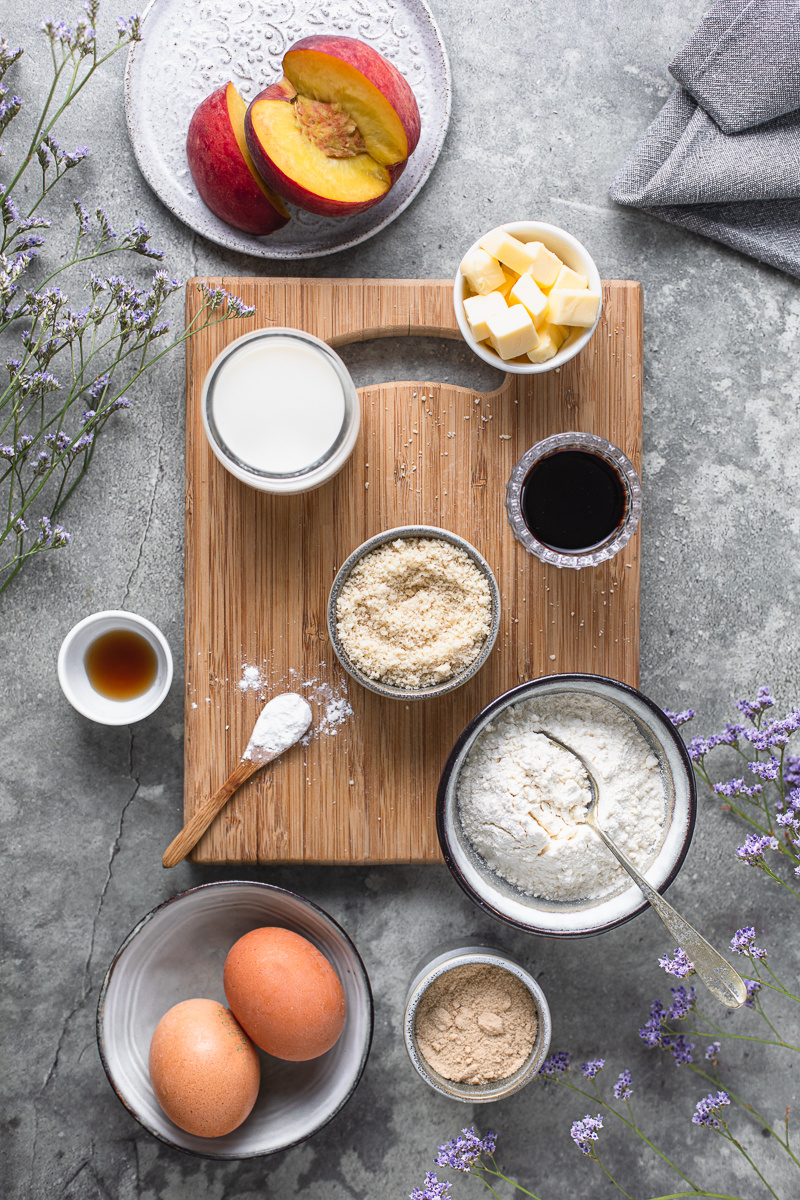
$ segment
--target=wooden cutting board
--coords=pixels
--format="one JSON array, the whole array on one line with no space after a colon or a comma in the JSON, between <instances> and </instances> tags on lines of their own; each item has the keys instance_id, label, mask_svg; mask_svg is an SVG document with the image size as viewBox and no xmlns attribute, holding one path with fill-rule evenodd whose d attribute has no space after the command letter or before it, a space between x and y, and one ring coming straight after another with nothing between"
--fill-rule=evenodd
<instances>
[{"instance_id":1,"label":"wooden cutting board","mask_svg":"<svg viewBox=\"0 0 800 1200\"><path fill-rule=\"evenodd\" d=\"M558 372L506 377L499 390L486 394L434 382L391 382L361 390L362 429L354 455L333 482L305 496L272 497L240 484L217 463L203 433L199 404L204 377L215 356L234 338L258 326L299 326L336 346L369 338L423 333L458 339L450 281L220 278L212 280L257 306L256 322L233 321L201 333L187 343L185 820L224 780L240 757L264 700L284 690L311 695L316 731L306 748L297 747L243 785L200 842L192 858L201 863L311 862L324 863L424 862L440 860L434 815L440 769L462 728L489 700L522 681L553 672L594 672L638 684L640 572L638 531L621 555L595 569L578 572L545 567L514 540L504 510L505 485L519 456L537 440L559 431L597 432L620 446L640 470L642 417L642 292L638 282L605 282L602 321L585 350ZM380 530L408 523L442 526L464 536L483 554L497 575L503 606L500 634L489 661L470 683L443 699L407 704L379 699L350 680L339 666L328 639L325 615L328 592L338 567L355 547ZM239 687L245 665L256 668L263 685L259 693ZM187 285L187 323L199 309L196 280ZM353 712L335 724L337 700L350 705Z\"/></svg>"}]
</instances>

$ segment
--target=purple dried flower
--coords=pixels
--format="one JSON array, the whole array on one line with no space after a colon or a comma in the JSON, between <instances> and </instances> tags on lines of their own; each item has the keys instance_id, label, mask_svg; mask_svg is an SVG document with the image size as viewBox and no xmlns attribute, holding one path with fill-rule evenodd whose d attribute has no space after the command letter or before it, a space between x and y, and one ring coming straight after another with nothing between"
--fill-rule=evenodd
<instances>
[{"instance_id":1,"label":"purple dried flower","mask_svg":"<svg viewBox=\"0 0 800 1200\"><path fill-rule=\"evenodd\" d=\"M570 1063L570 1057L568 1052L557 1052L546 1059L538 1073L540 1075L549 1078L555 1077L559 1073L563 1073L568 1071Z\"/></svg>"},{"instance_id":2,"label":"purple dried flower","mask_svg":"<svg viewBox=\"0 0 800 1200\"><path fill-rule=\"evenodd\" d=\"M730 1104L730 1096L725 1092L720 1091L715 1094L710 1093L697 1103L692 1120L694 1124L717 1130L721 1130L722 1126L716 1115L724 1107Z\"/></svg>"},{"instance_id":3,"label":"purple dried flower","mask_svg":"<svg viewBox=\"0 0 800 1200\"><path fill-rule=\"evenodd\" d=\"M410 1200L451 1200L450 1183L446 1181L439 1181L435 1173L427 1172L425 1178L424 1188L414 1188L410 1196Z\"/></svg>"},{"instance_id":4,"label":"purple dried flower","mask_svg":"<svg viewBox=\"0 0 800 1200\"><path fill-rule=\"evenodd\" d=\"M437 1166L445 1167L464 1172L469 1172L471 1167L480 1157L484 1153L493 1153L496 1146L496 1135L489 1131L483 1139L479 1138L473 1127L462 1129L460 1135L438 1147L438 1152L434 1160Z\"/></svg>"},{"instance_id":5,"label":"purple dried flower","mask_svg":"<svg viewBox=\"0 0 800 1200\"><path fill-rule=\"evenodd\" d=\"M784 781L786 786L791 788L800 787L800 756L786 754L784 761Z\"/></svg>"},{"instance_id":6,"label":"purple dried flower","mask_svg":"<svg viewBox=\"0 0 800 1200\"><path fill-rule=\"evenodd\" d=\"M691 1065L693 1061L692 1052L694 1048L694 1043L689 1043L683 1034L676 1035L665 1035L662 1039L662 1047L670 1051L675 1061L679 1065Z\"/></svg>"},{"instance_id":7,"label":"purple dried flower","mask_svg":"<svg viewBox=\"0 0 800 1200\"><path fill-rule=\"evenodd\" d=\"M649 1048L662 1047L663 1038L662 1023L666 1015L664 1008L660 999L656 998L652 1004L649 1017L645 1024L639 1030L639 1035Z\"/></svg>"},{"instance_id":8,"label":"purple dried flower","mask_svg":"<svg viewBox=\"0 0 800 1200\"><path fill-rule=\"evenodd\" d=\"M687 989L682 986L671 989L674 999L672 1004L667 1012L667 1019L674 1020L685 1020L689 1013L694 1007L697 993L694 988Z\"/></svg>"},{"instance_id":9,"label":"purple dried flower","mask_svg":"<svg viewBox=\"0 0 800 1200\"><path fill-rule=\"evenodd\" d=\"M594 1117L588 1114L581 1121L577 1121L572 1124L570 1133L573 1140L584 1155L590 1155L593 1151L590 1143L598 1140L598 1131L603 1128L603 1118L599 1113Z\"/></svg>"},{"instance_id":10,"label":"purple dried flower","mask_svg":"<svg viewBox=\"0 0 800 1200\"><path fill-rule=\"evenodd\" d=\"M747 786L743 777L731 780L726 783L715 783L712 790L717 794L732 798L741 795L749 797L760 795L763 791L763 784L755 784L751 786Z\"/></svg>"},{"instance_id":11,"label":"purple dried flower","mask_svg":"<svg viewBox=\"0 0 800 1200\"><path fill-rule=\"evenodd\" d=\"M704 1054L705 1060L716 1065L721 1045L720 1041L714 1041L706 1047Z\"/></svg>"},{"instance_id":12,"label":"purple dried flower","mask_svg":"<svg viewBox=\"0 0 800 1200\"><path fill-rule=\"evenodd\" d=\"M678 728L692 719L696 714L695 710L689 709L676 713L667 708L664 708L664 713L673 725Z\"/></svg>"},{"instance_id":13,"label":"purple dried flower","mask_svg":"<svg viewBox=\"0 0 800 1200\"><path fill-rule=\"evenodd\" d=\"M21 536L28 531L28 524L20 517L15 520L13 524L13 529L18 536Z\"/></svg>"},{"instance_id":14,"label":"purple dried flower","mask_svg":"<svg viewBox=\"0 0 800 1200\"><path fill-rule=\"evenodd\" d=\"M629 1101L632 1095L633 1090L632 1085L632 1078L630 1070L625 1069L619 1075L613 1089L614 1095L618 1100Z\"/></svg>"},{"instance_id":15,"label":"purple dried flower","mask_svg":"<svg viewBox=\"0 0 800 1200\"><path fill-rule=\"evenodd\" d=\"M747 995L747 997L744 1002L744 1006L753 1009L755 1006L755 997L762 989L762 984L760 980L744 979Z\"/></svg>"},{"instance_id":16,"label":"purple dried flower","mask_svg":"<svg viewBox=\"0 0 800 1200\"><path fill-rule=\"evenodd\" d=\"M764 959L768 956L765 951L754 944L755 930L753 926L741 927L731 939L730 948L732 952L745 955L753 960Z\"/></svg>"},{"instance_id":17,"label":"purple dried flower","mask_svg":"<svg viewBox=\"0 0 800 1200\"><path fill-rule=\"evenodd\" d=\"M672 960L665 954L659 958L658 963L667 973L679 978L684 978L694 973L695 969L694 965L688 958L684 950L680 947L676 947Z\"/></svg>"},{"instance_id":18,"label":"purple dried flower","mask_svg":"<svg viewBox=\"0 0 800 1200\"><path fill-rule=\"evenodd\" d=\"M735 702L735 707L748 719L752 721L756 720L761 713L774 705L775 701L771 696L769 687L763 685L759 687L756 700L751 702L745 699L740 699Z\"/></svg>"},{"instance_id":19,"label":"purple dried flower","mask_svg":"<svg viewBox=\"0 0 800 1200\"><path fill-rule=\"evenodd\" d=\"M749 834L744 844L737 848L735 853L740 860L748 865L764 867L764 852L767 848L778 849L778 840L773 836L760 836L756 834Z\"/></svg>"},{"instance_id":20,"label":"purple dried flower","mask_svg":"<svg viewBox=\"0 0 800 1200\"><path fill-rule=\"evenodd\" d=\"M748 763L749 769L760 778L769 781L777 779L780 772L780 760L772 754L768 762L762 762L758 760Z\"/></svg>"},{"instance_id":21,"label":"purple dried flower","mask_svg":"<svg viewBox=\"0 0 800 1200\"><path fill-rule=\"evenodd\" d=\"M581 1064L581 1070L584 1076L588 1079L594 1079L605 1066L605 1059L601 1058L597 1058Z\"/></svg>"}]
</instances>

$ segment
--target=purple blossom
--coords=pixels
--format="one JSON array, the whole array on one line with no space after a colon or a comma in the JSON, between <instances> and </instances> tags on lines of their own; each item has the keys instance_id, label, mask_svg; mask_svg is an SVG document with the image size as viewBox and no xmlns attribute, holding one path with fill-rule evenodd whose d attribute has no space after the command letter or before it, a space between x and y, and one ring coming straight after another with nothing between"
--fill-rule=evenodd
<instances>
[{"instance_id":1,"label":"purple blossom","mask_svg":"<svg viewBox=\"0 0 800 1200\"><path fill-rule=\"evenodd\" d=\"M757 720L761 713L774 705L775 701L771 696L769 687L763 685L758 688L758 692L755 701L749 701L745 699L740 699L735 702L735 707L748 719L752 721Z\"/></svg>"},{"instance_id":2,"label":"purple blossom","mask_svg":"<svg viewBox=\"0 0 800 1200\"><path fill-rule=\"evenodd\" d=\"M469 1172L471 1167L480 1157L484 1153L492 1154L496 1146L496 1135L489 1131L483 1139L479 1138L473 1127L462 1129L460 1135L438 1147L438 1152L434 1160L437 1166L444 1167L464 1172Z\"/></svg>"},{"instance_id":3,"label":"purple blossom","mask_svg":"<svg viewBox=\"0 0 800 1200\"><path fill-rule=\"evenodd\" d=\"M721 1045L720 1041L714 1041L707 1046L704 1053L705 1060L716 1065Z\"/></svg>"},{"instance_id":4,"label":"purple blossom","mask_svg":"<svg viewBox=\"0 0 800 1200\"><path fill-rule=\"evenodd\" d=\"M787 716L780 720L771 721L760 729L750 729L745 731L745 736L758 752L765 752L770 750L774 747L784 747L789 739L800 727L800 709L794 709Z\"/></svg>"},{"instance_id":5,"label":"purple blossom","mask_svg":"<svg viewBox=\"0 0 800 1200\"><path fill-rule=\"evenodd\" d=\"M689 1043L683 1034L676 1035L664 1035L662 1038L662 1047L670 1052L678 1065L691 1065L693 1061L692 1052L694 1048L694 1043Z\"/></svg>"},{"instance_id":6,"label":"purple blossom","mask_svg":"<svg viewBox=\"0 0 800 1200\"><path fill-rule=\"evenodd\" d=\"M744 979L747 996L744 1002L744 1006L752 1009L755 1008L755 997L762 989L762 983L760 980Z\"/></svg>"},{"instance_id":7,"label":"purple blossom","mask_svg":"<svg viewBox=\"0 0 800 1200\"><path fill-rule=\"evenodd\" d=\"M765 959L767 955L766 951L753 944L756 934L753 926L741 927L731 939L730 948L732 952L745 955L753 960Z\"/></svg>"},{"instance_id":8,"label":"purple blossom","mask_svg":"<svg viewBox=\"0 0 800 1200\"><path fill-rule=\"evenodd\" d=\"M694 988L687 989L682 986L671 989L674 999L672 1004L667 1012L667 1019L674 1020L685 1020L695 1004L697 992Z\"/></svg>"},{"instance_id":9,"label":"purple blossom","mask_svg":"<svg viewBox=\"0 0 800 1200\"><path fill-rule=\"evenodd\" d=\"M726 783L714 783L713 790L716 794L723 795L729 798L734 798L740 795L751 797L761 794L763 791L763 784L755 784L751 786L747 786L743 777L733 779Z\"/></svg>"},{"instance_id":10,"label":"purple blossom","mask_svg":"<svg viewBox=\"0 0 800 1200\"><path fill-rule=\"evenodd\" d=\"M582 1064L581 1069L584 1076L588 1079L594 1079L603 1068L605 1064L605 1059L601 1058L596 1058Z\"/></svg>"},{"instance_id":11,"label":"purple blossom","mask_svg":"<svg viewBox=\"0 0 800 1200\"><path fill-rule=\"evenodd\" d=\"M764 852L767 848L778 849L778 840L773 836L760 836L756 834L749 834L744 844L738 847L735 853L740 860L748 865L764 867Z\"/></svg>"},{"instance_id":12,"label":"purple blossom","mask_svg":"<svg viewBox=\"0 0 800 1200\"><path fill-rule=\"evenodd\" d=\"M410 1200L451 1200L450 1183L446 1181L439 1181L435 1173L427 1172L425 1178L424 1188L414 1188L410 1196Z\"/></svg>"},{"instance_id":13,"label":"purple blossom","mask_svg":"<svg viewBox=\"0 0 800 1200\"><path fill-rule=\"evenodd\" d=\"M721 1131L722 1125L716 1115L724 1107L730 1104L730 1096L725 1092L720 1091L715 1094L710 1093L697 1103L692 1120L694 1124Z\"/></svg>"},{"instance_id":14,"label":"purple blossom","mask_svg":"<svg viewBox=\"0 0 800 1200\"><path fill-rule=\"evenodd\" d=\"M118 38L122 39L125 38L135 41L141 40L141 24L139 15L135 14L127 18L118 17L117 22Z\"/></svg>"},{"instance_id":15,"label":"purple blossom","mask_svg":"<svg viewBox=\"0 0 800 1200\"><path fill-rule=\"evenodd\" d=\"M625 1069L619 1075L613 1089L616 1099L625 1101L629 1101L632 1095L633 1090L632 1085L632 1078L630 1070Z\"/></svg>"},{"instance_id":16,"label":"purple blossom","mask_svg":"<svg viewBox=\"0 0 800 1200\"><path fill-rule=\"evenodd\" d=\"M772 754L768 762L762 762L758 760L748 763L749 769L760 778L769 781L773 781L777 779L780 772L780 760Z\"/></svg>"},{"instance_id":17,"label":"purple blossom","mask_svg":"<svg viewBox=\"0 0 800 1200\"><path fill-rule=\"evenodd\" d=\"M689 709L676 713L671 711L669 708L664 708L664 713L673 725L678 728L692 719L696 714L695 710Z\"/></svg>"},{"instance_id":18,"label":"purple blossom","mask_svg":"<svg viewBox=\"0 0 800 1200\"><path fill-rule=\"evenodd\" d=\"M568 1071L570 1063L570 1057L568 1052L557 1052L546 1059L538 1073L540 1075L549 1078L553 1078L559 1073L563 1073Z\"/></svg>"},{"instance_id":19,"label":"purple blossom","mask_svg":"<svg viewBox=\"0 0 800 1200\"><path fill-rule=\"evenodd\" d=\"M792 788L800 787L800 756L792 755L787 754L784 759L784 781L786 786Z\"/></svg>"},{"instance_id":20,"label":"purple blossom","mask_svg":"<svg viewBox=\"0 0 800 1200\"><path fill-rule=\"evenodd\" d=\"M680 947L676 947L672 960L665 954L659 958L658 963L667 973L679 978L684 978L694 973L695 969L694 965L688 958L684 950Z\"/></svg>"},{"instance_id":21,"label":"purple blossom","mask_svg":"<svg viewBox=\"0 0 800 1200\"><path fill-rule=\"evenodd\" d=\"M661 1047L663 1039L662 1023L666 1015L664 1008L660 999L656 998L652 1004L648 1019L639 1030L639 1036L649 1048Z\"/></svg>"},{"instance_id":22,"label":"purple blossom","mask_svg":"<svg viewBox=\"0 0 800 1200\"><path fill-rule=\"evenodd\" d=\"M573 1140L584 1155L590 1155L593 1151L590 1143L598 1140L598 1131L603 1128L603 1118L599 1113L594 1117L588 1114L581 1121L577 1121L572 1124L570 1133Z\"/></svg>"},{"instance_id":23,"label":"purple blossom","mask_svg":"<svg viewBox=\"0 0 800 1200\"><path fill-rule=\"evenodd\" d=\"M13 524L13 528L17 536L21 536L28 531L28 524L20 517L15 520Z\"/></svg>"}]
</instances>

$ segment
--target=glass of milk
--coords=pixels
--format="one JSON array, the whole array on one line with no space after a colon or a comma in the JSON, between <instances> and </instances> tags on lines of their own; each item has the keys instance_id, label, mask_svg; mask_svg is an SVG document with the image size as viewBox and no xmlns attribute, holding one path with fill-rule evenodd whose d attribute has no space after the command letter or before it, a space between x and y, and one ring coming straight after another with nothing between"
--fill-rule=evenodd
<instances>
[{"instance_id":1,"label":"glass of milk","mask_svg":"<svg viewBox=\"0 0 800 1200\"><path fill-rule=\"evenodd\" d=\"M207 373L202 392L202 420L212 451L227 470L237 478L259 490L280 493L299 493L317 488L338 472L352 453L360 426L360 405L356 388L342 360L325 342L299 329L271 328L252 332L231 343L215 360Z\"/></svg>"}]
</instances>

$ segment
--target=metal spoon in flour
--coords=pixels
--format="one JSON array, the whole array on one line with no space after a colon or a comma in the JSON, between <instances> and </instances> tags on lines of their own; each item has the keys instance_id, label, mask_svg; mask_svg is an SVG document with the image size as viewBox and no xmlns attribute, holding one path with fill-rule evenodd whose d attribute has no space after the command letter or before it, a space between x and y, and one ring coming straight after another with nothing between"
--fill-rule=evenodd
<instances>
[{"instance_id":1,"label":"metal spoon in flour","mask_svg":"<svg viewBox=\"0 0 800 1200\"><path fill-rule=\"evenodd\" d=\"M238 787L260 768L281 755L305 735L311 724L312 712L308 702L301 696L294 693L285 693L271 699L263 708L242 758L223 786L210 798L205 801L166 849L162 861L164 868L172 868L185 858Z\"/></svg>"},{"instance_id":2,"label":"metal spoon in flour","mask_svg":"<svg viewBox=\"0 0 800 1200\"><path fill-rule=\"evenodd\" d=\"M601 793L601 784L593 769L584 757L571 747L549 733L544 733L547 738L573 755L583 766L589 781L592 797L583 820L600 838L637 885L694 965L695 971L717 1000L732 1010L741 1007L747 996L745 983L736 971L644 878L598 823L596 813Z\"/></svg>"}]
</instances>

